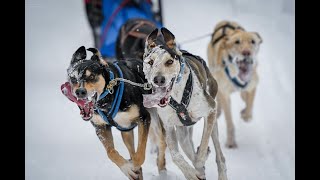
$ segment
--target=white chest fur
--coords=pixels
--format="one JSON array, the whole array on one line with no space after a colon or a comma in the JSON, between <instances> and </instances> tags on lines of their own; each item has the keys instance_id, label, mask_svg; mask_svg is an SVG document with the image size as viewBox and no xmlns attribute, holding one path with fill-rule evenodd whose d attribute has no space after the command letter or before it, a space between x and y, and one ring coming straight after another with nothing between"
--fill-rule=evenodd
<instances>
[{"instance_id":1,"label":"white chest fur","mask_svg":"<svg viewBox=\"0 0 320 180\"><path fill-rule=\"evenodd\" d=\"M124 128L128 128L131 126L131 122L138 118L139 116L139 109L137 105L133 105L127 110L129 111L123 112L118 112L114 118L114 121L120 126ZM95 113L91 121L96 124L98 125L102 125L107 123L102 119L103 118L99 115L97 115Z\"/></svg>"}]
</instances>

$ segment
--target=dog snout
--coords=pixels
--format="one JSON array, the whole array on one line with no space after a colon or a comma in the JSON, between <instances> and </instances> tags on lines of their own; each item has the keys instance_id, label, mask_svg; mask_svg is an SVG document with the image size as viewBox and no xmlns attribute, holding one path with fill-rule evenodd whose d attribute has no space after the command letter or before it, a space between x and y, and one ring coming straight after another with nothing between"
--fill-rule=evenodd
<instances>
[{"instance_id":1,"label":"dog snout","mask_svg":"<svg viewBox=\"0 0 320 180\"><path fill-rule=\"evenodd\" d=\"M154 77L154 80L153 80L156 85L161 86L165 84L165 77L163 76L158 76Z\"/></svg>"},{"instance_id":2,"label":"dog snout","mask_svg":"<svg viewBox=\"0 0 320 180\"><path fill-rule=\"evenodd\" d=\"M244 50L243 52L242 50L242 55L246 57L247 57L251 55L251 52L248 50Z\"/></svg>"},{"instance_id":3,"label":"dog snout","mask_svg":"<svg viewBox=\"0 0 320 180\"><path fill-rule=\"evenodd\" d=\"M75 92L78 98L85 98L87 94L87 90L84 88L80 88L75 91L77 92Z\"/></svg>"}]
</instances>

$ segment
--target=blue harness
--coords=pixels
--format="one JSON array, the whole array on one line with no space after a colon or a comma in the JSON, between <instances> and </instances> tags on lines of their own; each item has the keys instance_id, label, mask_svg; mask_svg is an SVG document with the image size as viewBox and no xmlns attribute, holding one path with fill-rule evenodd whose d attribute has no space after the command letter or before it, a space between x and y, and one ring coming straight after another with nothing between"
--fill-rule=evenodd
<instances>
[{"instance_id":1,"label":"blue harness","mask_svg":"<svg viewBox=\"0 0 320 180\"><path fill-rule=\"evenodd\" d=\"M112 105L110 109L108 109L108 112L102 111L102 109L98 107L97 108L96 110L103 119L107 124L116 127L118 130L123 131L129 131L133 129L137 125L136 123L132 124L129 128L124 128L119 125L115 122L113 118L115 117L119 110L120 104L121 102L124 89L124 82L122 81L120 81L119 87L116 92L115 97L112 103ZM106 89L100 96L98 100L98 101L104 98L109 94L111 94L110 90L108 89ZM124 77L120 68L117 64L117 62L115 63L113 63L119 73L119 77L122 78ZM114 74L110 69L109 71L110 81L114 80Z\"/></svg>"},{"instance_id":2,"label":"blue harness","mask_svg":"<svg viewBox=\"0 0 320 180\"><path fill-rule=\"evenodd\" d=\"M231 77L228 66L226 66L226 63L223 59L223 63L225 72L230 80L234 83L233 84L237 86L237 87L244 88L248 85L248 82L245 82L244 84L239 81L236 77ZM232 59L232 58L229 54L229 60L231 63Z\"/></svg>"}]
</instances>

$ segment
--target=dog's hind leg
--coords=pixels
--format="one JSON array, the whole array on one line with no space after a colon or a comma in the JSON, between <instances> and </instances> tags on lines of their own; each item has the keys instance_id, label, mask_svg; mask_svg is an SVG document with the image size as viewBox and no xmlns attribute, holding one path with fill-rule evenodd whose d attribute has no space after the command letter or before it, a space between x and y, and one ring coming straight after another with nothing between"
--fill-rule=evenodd
<instances>
[{"instance_id":1,"label":"dog's hind leg","mask_svg":"<svg viewBox=\"0 0 320 180\"><path fill-rule=\"evenodd\" d=\"M223 154L220 145L218 133L218 126L217 122L216 122L211 135L213 142L216 154L216 161L218 169L218 180L227 180L226 168L224 155Z\"/></svg>"},{"instance_id":2,"label":"dog's hind leg","mask_svg":"<svg viewBox=\"0 0 320 180\"><path fill-rule=\"evenodd\" d=\"M141 120L138 121L138 145L136 153L133 156L132 161L134 166L134 170L139 171L139 180L143 180L142 171L141 165L144 163L145 159L146 143L147 145L149 126L150 128L150 114L148 113L146 113L146 117Z\"/></svg>"},{"instance_id":3,"label":"dog's hind leg","mask_svg":"<svg viewBox=\"0 0 320 180\"><path fill-rule=\"evenodd\" d=\"M213 111L208 114L208 117L204 117L204 123L203 132L200 145L198 148L196 157L195 168L202 174L201 178L204 179L205 179L205 163L208 157L209 152L210 152L208 144L209 144L209 140L212 133L213 127L216 122L216 110Z\"/></svg>"},{"instance_id":4,"label":"dog's hind leg","mask_svg":"<svg viewBox=\"0 0 320 180\"><path fill-rule=\"evenodd\" d=\"M252 113L253 105L256 89L255 87L253 90L249 91L242 91L241 94L242 99L245 101L246 105L246 106L241 112L241 116L243 120L247 122L252 119Z\"/></svg>"},{"instance_id":5,"label":"dog's hind leg","mask_svg":"<svg viewBox=\"0 0 320 180\"><path fill-rule=\"evenodd\" d=\"M195 157L196 155L194 145L192 139L193 128L192 126L190 127L180 126L176 126L176 130L179 143L180 143L180 146L187 156L191 161L194 165L195 161Z\"/></svg>"},{"instance_id":6,"label":"dog's hind leg","mask_svg":"<svg viewBox=\"0 0 320 180\"><path fill-rule=\"evenodd\" d=\"M122 138L129 152L131 160L135 152L134 145L134 131L132 130L127 132L125 131L123 131L121 132Z\"/></svg>"},{"instance_id":7,"label":"dog's hind leg","mask_svg":"<svg viewBox=\"0 0 320 180\"><path fill-rule=\"evenodd\" d=\"M219 90L217 97L217 99L224 113L226 121L227 131L227 141L226 146L229 148L236 148L237 146L235 139L235 130L234 125L232 121L231 106L230 96L222 94Z\"/></svg>"},{"instance_id":8,"label":"dog's hind leg","mask_svg":"<svg viewBox=\"0 0 320 180\"><path fill-rule=\"evenodd\" d=\"M93 124L96 130L96 133L100 140L104 146L107 152L107 154L110 160L116 164L127 177L131 180L138 178L138 174L133 171L134 166L133 165L131 162L123 158L114 147L113 137L112 133L111 128L110 126L102 125L97 125Z\"/></svg>"}]
</instances>

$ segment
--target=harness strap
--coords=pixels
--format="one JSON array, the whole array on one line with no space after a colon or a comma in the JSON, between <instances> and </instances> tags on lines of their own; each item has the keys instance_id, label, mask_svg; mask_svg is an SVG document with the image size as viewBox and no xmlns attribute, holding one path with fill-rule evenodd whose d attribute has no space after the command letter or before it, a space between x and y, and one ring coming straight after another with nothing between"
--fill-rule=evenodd
<instances>
[{"instance_id":1,"label":"harness strap","mask_svg":"<svg viewBox=\"0 0 320 180\"><path fill-rule=\"evenodd\" d=\"M111 108L106 112L101 109L98 107L97 106L97 111L99 114L108 125L111 125L115 127L121 131L129 131L133 129L137 124L136 123L132 124L129 128L124 128L120 126L115 122L113 118L115 117L119 110L119 109L122 99L124 88L124 82L122 81L120 81L119 86L116 92L114 100L113 100ZM117 64L117 62L113 64L116 68L119 74L119 78L123 78L123 76L122 72L120 68ZM100 100L106 97L110 92L110 90L108 89L99 97L99 101ZM111 82L114 78L112 71L109 71L110 75L110 80ZM112 77L111 75L112 73Z\"/></svg>"},{"instance_id":2,"label":"harness strap","mask_svg":"<svg viewBox=\"0 0 320 180\"><path fill-rule=\"evenodd\" d=\"M226 36L226 29L229 28L233 30L240 29L240 30L244 30L243 28L239 26L235 27L228 23L224 25L215 30L215 31L212 35L212 39L213 39L215 34L221 29L223 28L222 33L222 35L216 39L216 40L212 42L212 46L213 46L224 37Z\"/></svg>"},{"instance_id":3,"label":"harness strap","mask_svg":"<svg viewBox=\"0 0 320 180\"><path fill-rule=\"evenodd\" d=\"M181 122L184 126L189 126L194 124L197 122L192 122L192 121L187 110L188 105L189 105L193 89L193 81L191 67L187 61L186 62L190 70L190 72L188 78L183 94L182 99L180 104L172 97L170 97L169 105L175 110Z\"/></svg>"}]
</instances>

